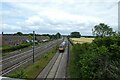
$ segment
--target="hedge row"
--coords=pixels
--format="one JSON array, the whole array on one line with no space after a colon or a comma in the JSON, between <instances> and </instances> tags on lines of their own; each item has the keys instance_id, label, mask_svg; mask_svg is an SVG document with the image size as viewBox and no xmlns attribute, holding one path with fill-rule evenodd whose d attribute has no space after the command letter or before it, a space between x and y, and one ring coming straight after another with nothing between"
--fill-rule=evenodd
<instances>
[{"instance_id":1,"label":"hedge row","mask_svg":"<svg viewBox=\"0 0 120 80\"><path fill-rule=\"evenodd\" d=\"M74 44L70 39L69 37L68 40L73 47Z\"/></svg>"},{"instance_id":2,"label":"hedge row","mask_svg":"<svg viewBox=\"0 0 120 80\"><path fill-rule=\"evenodd\" d=\"M73 46L72 53L72 54L71 58L72 56L70 68L71 77L74 78L81 78L81 80L107 80L116 79L114 80L120 79L120 66L119 68L120 64L119 65L120 61L120 38L112 37L106 37L102 38L96 38L92 43L76 44Z\"/></svg>"},{"instance_id":3,"label":"hedge row","mask_svg":"<svg viewBox=\"0 0 120 80\"><path fill-rule=\"evenodd\" d=\"M30 43L28 44L23 44L15 46L12 46L8 48L4 48L2 49L2 53L10 52L13 51L27 47L31 45Z\"/></svg>"}]
</instances>

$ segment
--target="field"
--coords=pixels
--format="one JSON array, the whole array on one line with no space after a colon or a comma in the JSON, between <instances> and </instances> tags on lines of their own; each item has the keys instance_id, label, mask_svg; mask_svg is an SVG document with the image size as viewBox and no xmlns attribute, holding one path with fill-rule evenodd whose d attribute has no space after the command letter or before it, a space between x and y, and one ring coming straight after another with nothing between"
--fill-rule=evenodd
<instances>
[{"instance_id":1,"label":"field","mask_svg":"<svg viewBox=\"0 0 120 80\"><path fill-rule=\"evenodd\" d=\"M95 39L93 38L86 38L82 37L80 38L70 38L74 44L78 43L82 44L83 43L87 43L85 42L90 43Z\"/></svg>"}]
</instances>

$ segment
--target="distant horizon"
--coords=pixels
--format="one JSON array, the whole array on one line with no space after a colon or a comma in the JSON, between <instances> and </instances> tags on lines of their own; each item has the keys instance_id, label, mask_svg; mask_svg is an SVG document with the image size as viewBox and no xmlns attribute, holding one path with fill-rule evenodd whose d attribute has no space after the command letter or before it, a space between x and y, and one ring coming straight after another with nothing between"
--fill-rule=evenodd
<instances>
[{"instance_id":1,"label":"distant horizon","mask_svg":"<svg viewBox=\"0 0 120 80\"><path fill-rule=\"evenodd\" d=\"M34 33L37 34L41 35L45 34L49 34L50 33ZM5 34L13 34L18 33L16 32L14 33L2 33ZM82 35L81 33L81 36L95 36L93 35ZM32 32L30 33L25 33L21 32L24 34L34 34ZM63 34L59 33L62 35L71 35L69 34ZM52 33L54 34L50 34L51 35L55 35L57 33ZM1 36L3 34L1 33L0 33Z\"/></svg>"},{"instance_id":2,"label":"distant horizon","mask_svg":"<svg viewBox=\"0 0 120 80\"><path fill-rule=\"evenodd\" d=\"M87 0L83 1L73 0L51 0L53 1L45 0L38 0L40 1L34 0L30 0L20 1L16 0L12 1L7 0L5 1L1 1L0 4L1 2L0 6L2 6L0 14L0 18L1 16L2 18L0 21L0 27L2 27L2 29L0 29L2 31L5 33L9 34L17 32L28 33L32 33L32 31L35 31L36 33L47 34L54 34L58 32L59 32L64 35L68 35L72 32L77 31L81 33L81 35L93 36L92 35L92 30L94 27L94 26L99 24L100 23L104 23L112 28L113 28L114 31L118 31L118 1L120 0L113 1L115 0L93 0L95 1Z\"/></svg>"}]
</instances>

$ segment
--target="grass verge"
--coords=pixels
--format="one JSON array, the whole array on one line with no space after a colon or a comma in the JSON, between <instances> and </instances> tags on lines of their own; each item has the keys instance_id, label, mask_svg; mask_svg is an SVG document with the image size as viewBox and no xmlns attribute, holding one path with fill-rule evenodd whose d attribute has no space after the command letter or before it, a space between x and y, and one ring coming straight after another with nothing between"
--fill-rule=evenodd
<instances>
[{"instance_id":1,"label":"grass verge","mask_svg":"<svg viewBox=\"0 0 120 80\"><path fill-rule=\"evenodd\" d=\"M16 53L18 54L26 51L32 49L32 45L29 46L24 48L18 49L14 51L4 52L2 50L2 53L0 53L2 56L5 56ZM45 42L43 43L39 43L34 46L38 46L36 47L40 46L42 44L47 43ZM7 47L6 45L5 47ZM9 47L9 46L8 45L8 47Z\"/></svg>"},{"instance_id":2,"label":"grass verge","mask_svg":"<svg viewBox=\"0 0 120 80\"><path fill-rule=\"evenodd\" d=\"M14 78L26 79L30 79L34 80L43 69L49 62L53 57L56 52L56 46L53 50L48 52L43 55L42 54L42 58L41 56L40 59L32 65L31 65L26 68L21 68L15 71L10 73L7 75L5 76L9 77Z\"/></svg>"},{"instance_id":3,"label":"grass verge","mask_svg":"<svg viewBox=\"0 0 120 80\"><path fill-rule=\"evenodd\" d=\"M14 47L16 46L0 46L0 57L10 55L16 53L18 54L26 51L32 49L32 45L30 45L30 46L18 49L14 50L12 50L9 48ZM36 46L36 47L41 45L42 44L48 43L49 42L54 40L48 40L50 41L40 42L34 45ZM9 49L11 50L9 51L5 51L7 52L3 51L3 49Z\"/></svg>"},{"instance_id":4,"label":"grass verge","mask_svg":"<svg viewBox=\"0 0 120 80\"><path fill-rule=\"evenodd\" d=\"M68 74L68 76L67 74L68 78L71 78L73 76L72 72L74 68L73 69L74 65L74 61L73 63L74 57L72 56L74 56L72 52L72 46L70 46L70 48L69 52L70 50L69 54L69 58L68 69L67 67L68 71L67 70Z\"/></svg>"}]
</instances>

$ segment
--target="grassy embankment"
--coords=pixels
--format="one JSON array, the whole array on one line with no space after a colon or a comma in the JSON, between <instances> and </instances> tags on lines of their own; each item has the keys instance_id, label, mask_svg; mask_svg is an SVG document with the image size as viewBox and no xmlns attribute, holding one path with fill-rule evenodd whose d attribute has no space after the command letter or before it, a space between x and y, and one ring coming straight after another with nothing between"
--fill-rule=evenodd
<instances>
[{"instance_id":1,"label":"grassy embankment","mask_svg":"<svg viewBox=\"0 0 120 80\"><path fill-rule=\"evenodd\" d=\"M68 76L70 77L71 75L71 77L75 74L72 74L72 71L74 71L74 66L72 65L75 65L73 61L74 61L75 57L74 59L74 55L72 51L73 46L70 45L70 57L69 61L70 59L68 66L69 66L68 69ZM95 39L93 38L86 38L83 37L79 38L70 38L71 43L74 44L78 44L76 43L81 44L86 43L90 43Z\"/></svg>"},{"instance_id":2,"label":"grassy embankment","mask_svg":"<svg viewBox=\"0 0 120 80\"><path fill-rule=\"evenodd\" d=\"M9 53L14 51L26 49L32 45L31 43L25 43L27 44L23 44L15 46L2 46L1 48L2 52L2 56L4 56L9 54L11 54Z\"/></svg>"},{"instance_id":3,"label":"grassy embankment","mask_svg":"<svg viewBox=\"0 0 120 80\"><path fill-rule=\"evenodd\" d=\"M106 80L111 79L115 79L119 80L120 78L120 74L119 74L120 69L119 65L120 61L120 37L105 37L101 38L95 38L95 40L91 43L75 44L72 48L70 56L70 60L69 69L70 77L73 78L79 78L83 80L89 79L90 80L97 80L95 79L99 80L103 79Z\"/></svg>"},{"instance_id":4,"label":"grassy embankment","mask_svg":"<svg viewBox=\"0 0 120 80\"><path fill-rule=\"evenodd\" d=\"M20 45L14 46L0 46L0 51L2 52L2 56L4 56L17 52L21 52L19 53L32 49L32 43L25 43ZM39 43L34 44L36 45L34 46L40 46L42 44L46 43L50 41L53 41L51 40L48 41Z\"/></svg>"},{"instance_id":5,"label":"grassy embankment","mask_svg":"<svg viewBox=\"0 0 120 80\"><path fill-rule=\"evenodd\" d=\"M7 75L6 76L14 78L21 78L30 79L34 80L37 76L49 62L53 57L56 52L57 48L55 47L54 46L53 50L50 51L41 56L39 60L32 65L29 66L25 68L21 68L11 73L10 73Z\"/></svg>"}]
</instances>

